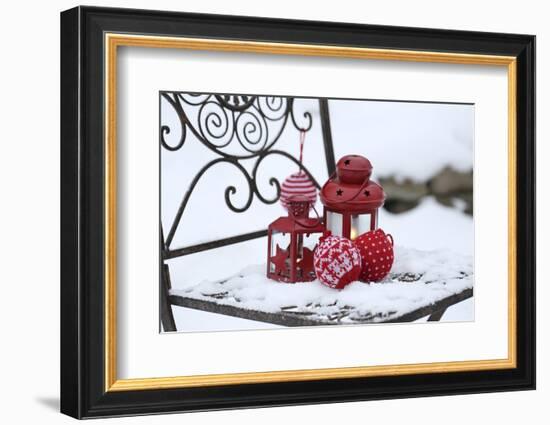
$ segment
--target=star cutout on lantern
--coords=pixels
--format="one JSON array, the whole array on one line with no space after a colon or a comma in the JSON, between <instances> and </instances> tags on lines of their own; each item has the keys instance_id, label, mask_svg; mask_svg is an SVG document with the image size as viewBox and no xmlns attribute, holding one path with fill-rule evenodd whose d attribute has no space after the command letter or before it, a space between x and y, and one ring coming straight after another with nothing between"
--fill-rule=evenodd
<instances>
[{"instance_id":1,"label":"star cutout on lantern","mask_svg":"<svg viewBox=\"0 0 550 425\"><path fill-rule=\"evenodd\" d=\"M287 266L286 261L288 257L288 254L287 250L281 249L277 244L276 249L276 254L270 258L270 260L275 266L275 273L278 274L282 274L286 272L287 268Z\"/></svg>"},{"instance_id":2,"label":"star cutout on lantern","mask_svg":"<svg viewBox=\"0 0 550 425\"><path fill-rule=\"evenodd\" d=\"M364 193L364 195L368 197L369 195L370 197L370 192L367 190L365 190Z\"/></svg>"},{"instance_id":3,"label":"star cutout on lantern","mask_svg":"<svg viewBox=\"0 0 550 425\"><path fill-rule=\"evenodd\" d=\"M342 189L338 189L336 192L337 196L342 196L343 192L343 191Z\"/></svg>"},{"instance_id":4,"label":"star cutout on lantern","mask_svg":"<svg viewBox=\"0 0 550 425\"><path fill-rule=\"evenodd\" d=\"M313 251L305 247L304 246L302 254L302 257L299 263L303 275L307 275L309 272L314 270L314 258Z\"/></svg>"},{"instance_id":5,"label":"star cutout on lantern","mask_svg":"<svg viewBox=\"0 0 550 425\"><path fill-rule=\"evenodd\" d=\"M344 162L344 163L346 166L350 165L351 160L350 159L346 159Z\"/></svg>"}]
</instances>

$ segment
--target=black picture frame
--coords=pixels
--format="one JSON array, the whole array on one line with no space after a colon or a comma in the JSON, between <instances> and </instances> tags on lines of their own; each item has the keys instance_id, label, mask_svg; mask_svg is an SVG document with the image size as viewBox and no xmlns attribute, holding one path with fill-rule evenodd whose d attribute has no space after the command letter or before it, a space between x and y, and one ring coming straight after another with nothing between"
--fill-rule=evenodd
<instances>
[{"instance_id":1,"label":"black picture frame","mask_svg":"<svg viewBox=\"0 0 550 425\"><path fill-rule=\"evenodd\" d=\"M61 412L77 418L83 418L253 407L306 404L535 389L535 37L531 35L474 32L320 22L123 9L77 7L61 13ZM103 283L105 278L105 208L104 117L104 36L106 32L273 42L473 54L515 56L517 63L517 153L517 305L517 367L510 369L284 382L112 392L105 390L105 291Z\"/></svg>"}]
</instances>

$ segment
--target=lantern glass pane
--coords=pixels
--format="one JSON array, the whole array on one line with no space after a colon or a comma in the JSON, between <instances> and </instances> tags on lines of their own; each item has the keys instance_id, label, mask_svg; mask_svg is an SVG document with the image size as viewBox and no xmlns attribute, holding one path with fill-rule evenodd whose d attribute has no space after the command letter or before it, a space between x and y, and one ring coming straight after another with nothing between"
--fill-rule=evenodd
<instances>
[{"instance_id":1,"label":"lantern glass pane","mask_svg":"<svg viewBox=\"0 0 550 425\"><path fill-rule=\"evenodd\" d=\"M302 256L302 252L303 248L306 248L313 252L315 248L318 243L321 233L314 233L316 234L304 235L303 236L302 241L302 245L297 251L299 256Z\"/></svg>"},{"instance_id":2,"label":"lantern glass pane","mask_svg":"<svg viewBox=\"0 0 550 425\"><path fill-rule=\"evenodd\" d=\"M353 240L359 236L371 230L371 216L370 212L365 214L359 214L351 216L350 230L350 239Z\"/></svg>"},{"instance_id":3,"label":"lantern glass pane","mask_svg":"<svg viewBox=\"0 0 550 425\"><path fill-rule=\"evenodd\" d=\"M330 231L333 235L338 236L342 236L343 226L343 215L335 212L327 211L327 221L326 226L328 231Z\"/></svg>"}]
</instances>

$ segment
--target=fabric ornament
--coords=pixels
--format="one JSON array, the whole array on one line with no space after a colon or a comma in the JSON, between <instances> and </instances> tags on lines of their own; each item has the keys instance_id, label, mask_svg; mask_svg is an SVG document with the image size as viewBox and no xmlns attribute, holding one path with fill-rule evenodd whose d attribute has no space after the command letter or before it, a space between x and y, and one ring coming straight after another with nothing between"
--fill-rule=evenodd
<instances>
[{"instance_id":1,"label":"fabric ornament","mask_svg":"<svg viewBox=\"0 0 550 425\"><path fill-rule=\"evenodd\" d=\"M288 202L289 198L294 195L300 195L305 196L308 200L310 209L315 205L317 198L317 189L305 172L301 171L289 175L282 184L280 199L282 206L287 210L289 205Z\"/></svg>"},{"instance_id":2,"label":"fabric ornament","mask_svg":"<svg viewBox=\"0 0 550 425\"><path fill-rule=\"evenodd\" d=\"M394 258L393 243L393 239L390 234L386 234L381 228L376 230L367 232L361 235L354 240L354 244L360 251L362 263L362 268L360 276L360 280L364 282L378 282L385 278L389 273L393 264Z\"/></svg>"},{"instance_id":3,"label":"fabric ornament","mask_svg":"<svg viewBox=\"0 0 550 425\"><path fill-rule=\"evenodd\" d=\"M354 281L357 281L361 272L361 257L360 252L350 239L330 235L321 239L314 253L314 266L316 275L321 283L332 288L339 289Z\"/></svg>"},{"instance_id":4,"label":"fabric ornament","mask_svg":"<svg viewBox=\"0 0 550 425\"><path fill-rule=\"evenodd\" d=\"M283 207L288 210L288 201L290 196L297 195L305 196L309 201L309 209L313 208L317 199L317 189L315 185L308 175L304 172L302 163L303 161L303 150L306 132L302 130L300 133L299 171L288 176L283 182L280 194L280 201Z\"/></svg>"}]
</instances>

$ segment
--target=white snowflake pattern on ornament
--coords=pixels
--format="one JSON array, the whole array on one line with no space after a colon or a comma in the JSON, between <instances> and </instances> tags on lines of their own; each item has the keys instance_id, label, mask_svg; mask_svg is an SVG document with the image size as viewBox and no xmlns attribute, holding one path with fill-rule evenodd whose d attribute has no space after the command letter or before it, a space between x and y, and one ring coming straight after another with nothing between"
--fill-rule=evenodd
<instances>
[{"instance_id":1,"label":"white snowflake pattern on ornament","mask_svg":"<svg viewBox=\"0 0 550 425\"><path fill-rule=\"evenodd\" d=\"M329 236L321 240L314 254L314 265L317 277L321 283L331 287L339 289L352 282L358 279L361 271L361 256L359 251L349 239L333 236Z\"/></svg>"}]
</instances>

